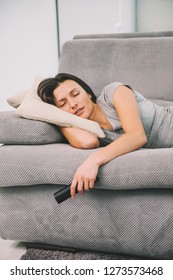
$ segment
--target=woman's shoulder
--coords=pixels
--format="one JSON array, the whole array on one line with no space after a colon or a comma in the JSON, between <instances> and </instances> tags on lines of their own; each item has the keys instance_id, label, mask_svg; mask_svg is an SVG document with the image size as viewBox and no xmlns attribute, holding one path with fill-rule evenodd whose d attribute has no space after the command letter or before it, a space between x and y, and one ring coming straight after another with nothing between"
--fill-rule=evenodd
<instances>
[{"instance_id":1,"label":"woman's shoulder","mask_svg":"<svg viewBox=\"0 0 173 280\"><path fill-rule=\"evenodd\" d=\"M126 85L120 82L113 82L109 84L104 87L101 93L97 99L97 101L102 101L108 103L110 106L113 105L113 96L116 89L120 86L124 86Z\"/></svg>"},{"instance_id":2,"label":"woman's shoulder","mask_svg":"<svg viewBox=\"0 0 173 280\"><path fill-rule=\"evenodd\" d=\"M113 82L109 84L104 87L102 92L108 92L113 90L114 91L115 91L117 87L125 85L126 84L124 84L120 82L114 81L116 82Z\"/></svg>"}]
</instances>

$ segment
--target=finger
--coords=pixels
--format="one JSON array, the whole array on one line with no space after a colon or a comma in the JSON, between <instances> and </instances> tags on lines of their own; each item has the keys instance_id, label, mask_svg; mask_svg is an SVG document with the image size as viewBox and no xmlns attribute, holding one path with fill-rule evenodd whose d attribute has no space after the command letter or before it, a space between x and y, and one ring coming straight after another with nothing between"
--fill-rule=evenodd
<instances>
[{"instance_id":1,"label":"finger","mask_svg":"<svg viewBox=\"0 0 173 280\"><path fill-rule=\"evenodd\" d=\"M82 180L78 181L78 183L77 188L79 193L83 193L84 189L83 191L84 184L83 180Z\"/></svg>"},{"instance_id":2,"label":"finger","mask_svg":"<svg viewBox=\"0 0 173 280\"><path fill-rule=\"evenodd\" d=\"M92 189L94 188L95 180L96 179L91 179L89 183L89 188Z\"/></svg>"},{"instance_id":3,"label":"finger","mask_svg":"<svg viewBox=\"0 0 173 280\"><path fill-rule=\"evenodd\" d=\"M90 187L89 188L90 182L90 181L86 179L85 178L84 185L84 189L85 191L89 191Z\"/></svg>"},{"instance_id":4,"label":"finger","mask_svg":"<svg viewBox=\"0 0 173 280\"><path fill-rule=\"evenodd\" d=\"M77 181L73 180L71 185L70 188L70 193L72 197L74 197L76 193Z\"/></svg>"}]
</instances>

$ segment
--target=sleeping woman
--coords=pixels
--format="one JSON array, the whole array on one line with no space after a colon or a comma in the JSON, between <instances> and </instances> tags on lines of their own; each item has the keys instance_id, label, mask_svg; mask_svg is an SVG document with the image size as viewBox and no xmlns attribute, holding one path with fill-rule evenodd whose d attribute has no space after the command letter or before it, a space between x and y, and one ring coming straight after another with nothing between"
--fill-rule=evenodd
<instances>
[{"instance_id":1,"label":"sleeping woman","mask_svg":"<svg viewBox=\"0 0 173 280\"><path fill-rule=\"evenodd\" d=\"M90 87L86 83L76 76L64 73L60 73L53 78L46 79L41 82L38 87L38 95L43 101L56 106L61 109L77 116L97 122L105 133L106 137L103 144L102 140L97 138L94 134L79 128L71 127L58 127L71 146L81 149L91 149L101 147L100 149L96 149L78 168L75 173L70 188L72 197L74 197L77 189L80 194L93 188L98 172L100 166L119 156L136 150L140 148L164 148L173 147L173 107L163 107L155 104L148 100L141 94L133 90L130 86L117 82L112 83L104 87L103 91L97 99Z\"/></svg>"}]
</instances>

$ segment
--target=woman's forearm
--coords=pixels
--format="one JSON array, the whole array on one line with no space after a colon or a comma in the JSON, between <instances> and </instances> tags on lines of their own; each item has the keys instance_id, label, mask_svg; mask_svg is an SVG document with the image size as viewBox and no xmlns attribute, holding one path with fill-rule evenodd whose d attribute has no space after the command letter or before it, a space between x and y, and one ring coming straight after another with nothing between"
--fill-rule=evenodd
<instances>
[{"instance_id":1,"label":"woman's forearm","mask_svg":"<svg viewBox=\"0 0 173 280\"><path fill-rule=\"evenodd\" d=\"M75 127L60 127L59 129L66 138L70 144L72 146L76 148L83 149L90 149L99 147L99 142L98 138L94 134L82 129Z\"/></svg>"},{"instance_id":2,"label":"woman's forearm","mask_svg":"<svg viewBox=\"0 0 173 280\"><path fill-rule=\"evenodd\" d=\"M142 147L146 144L147 140L145 134L140 134L136 132L129 132L131 133L126 133L121 136L113 142L107 146L102 148L95 152L90 155L88 159L94 162L99 166L103 165L104 164L117 157L130 152L138 149Z\"/></svg>"}]
</instances>

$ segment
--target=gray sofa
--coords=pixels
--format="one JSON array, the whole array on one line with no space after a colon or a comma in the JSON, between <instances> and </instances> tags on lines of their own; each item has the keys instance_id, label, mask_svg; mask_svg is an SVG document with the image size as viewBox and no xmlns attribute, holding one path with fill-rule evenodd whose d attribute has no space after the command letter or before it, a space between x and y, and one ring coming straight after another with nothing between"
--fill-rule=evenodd
<instances>
[{"instance_id":1,"label":"gray sofa","mask_svg":"<svg viewBox=\"0 0 173 280\"><path fill-rule=\"evenodd\" d=\"M59 205L56 201L53 194L59 189L59 184L69 184L77 167L94 150L82 150L71 147L62 136L56 126L46 123L18 118L13 111L9 112L0 112L0 143L5 143L0 148L0 238L54 245L65 247L127 254L158 259L173 259L173 148L165 149L140 149L117 158L106 164L99 169L99 180L94 189L83 195L76 195L75 199L69 199ZM67 72L78 76L87 82L98 97L105 85L117 81L125 83L155 102L164 106L173 105L173 32L138 33L115 35L77 36L72 40L65 43L62 49L59 68L59 72Z\"/></svg>"}]
</instances>

